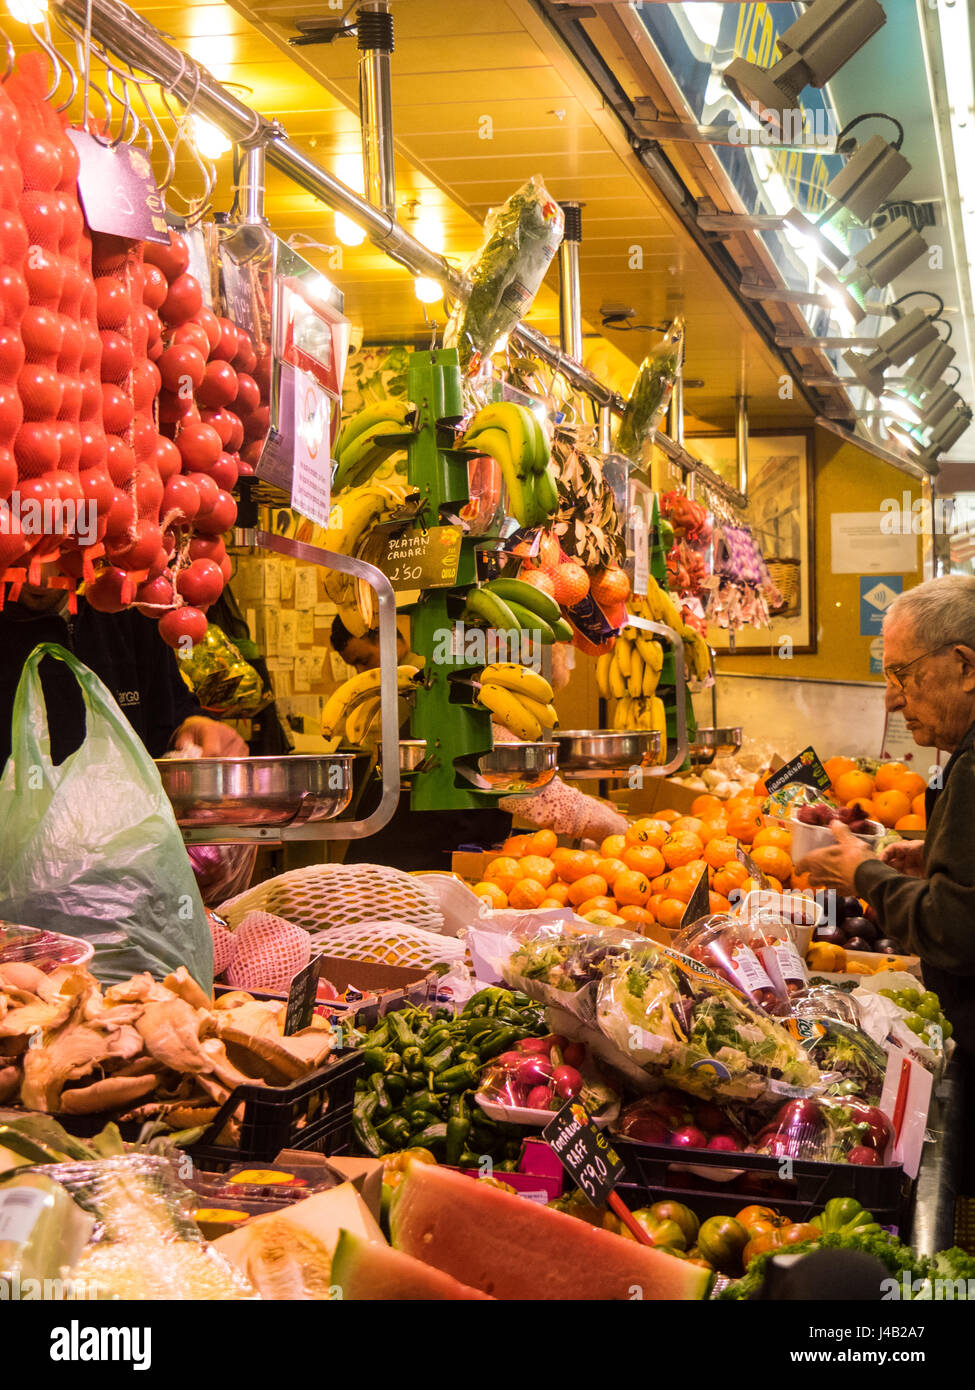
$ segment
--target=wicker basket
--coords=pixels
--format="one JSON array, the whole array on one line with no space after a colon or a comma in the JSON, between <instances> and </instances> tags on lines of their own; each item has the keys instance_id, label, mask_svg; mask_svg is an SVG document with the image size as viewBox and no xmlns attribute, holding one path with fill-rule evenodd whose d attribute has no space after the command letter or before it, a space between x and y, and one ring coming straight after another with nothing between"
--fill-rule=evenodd
<instances>
[{"instance_id":1,"label":"wicker basket","mask_svg":"<svg viewBox=\"0 0 975 1390\"><path fill-rule=\"evenodd\" d=\"M770 558L766 562L771 580L783 599L783 605L776 610L776 616L797 616L801 610L801 566L799 560L791 559Z\"/></svg>"}]
</instances>

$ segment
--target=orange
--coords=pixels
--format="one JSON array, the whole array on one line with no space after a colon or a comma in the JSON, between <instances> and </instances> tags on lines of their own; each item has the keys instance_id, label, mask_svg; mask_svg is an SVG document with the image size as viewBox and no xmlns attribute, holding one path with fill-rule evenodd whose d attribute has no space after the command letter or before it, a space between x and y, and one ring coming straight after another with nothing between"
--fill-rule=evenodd
<instances>
[{"instance_id":1,"label":"orange","mask_svg":"<svg viewBox=\"0 0 975 1390\"><path fill-rule=\"evenodd\" d=\"M656 878L665 872L666 865L660 850L648 844L639 846L631 846L626 849L623 856L624 864L626 868L644 873L650 879Z\"/></svg>"},{"instance_id":2,"label":"orange","mask_svg":"<svg viewBox=\"0 0 975 1390\"><path fill-rule=\"evenodd\" d=\"M760 891L782 893L783 885L777 877L771 874L766 874L767 883L763 884L756 878L746 878L738 890L742 897L749 893Z\"/></svg>"},{"instance_id":3,"label":"orange","mask_svg":"<svg viewBox=\"0 0 975 1390\"><path fill-rule=\"evenodd\" d=\"M926 829L926 823L923 818L914 814L909 814L900 818L895 824L894 829L898 831L917 831Z\"/></svg>"},{"instance_id":4,"label":"orange","mask_svg":"<svg viewBox=\"0 0 975 1390\"><path fill-rule=\"evenodd\" d=\"M651 895L670 896L670 887L673 877L671 871L659 876L651 881Z\"/></svg>"},{"instance_id":5,"label":"orange","mask_svg":"<svg viewBox=\"0 0 975 1390\"><path fill-rule=\"evenodd\" d=\"M665 890L666 896L680 899L686 903L690 898L700 878L702 870L705 866L703 861L698 861L693 865L687 865L673 871L669 876L669 881Z\"/></svg>"},{"instance_id":6,"label":"orange","mask_svg":"<svg viewBox=\"0 0 975 1390\"><path fill-rule=\"evenodd\" d=\"M617 834L607 837L600 846L600 854L606 858L621 858L624 851L629 843L624 835Z\"/></svg>"},{"instance_id":7,"label":"orange","mask_svg":"<svg viewBox=\"0 0 975 1390\"><path fill-rule=\"evenodd\" d=\"M648 907L629 904L619 908L618 913L625 921L646 924L653 924L657 920L652 912Z\"/></svg>"},{"instance_id":8,"label":"orange","mask_svg":"<svg viewBox=\"0 0 975 1390\"><path fill-rule=\"evenodd\" d=\"M659 849L669 834L669 825L659 816L658 818L643 818L632 823L625 833L626 843L631 846L648 844Z\"/></svg>"},{"instance_id":9,"label":"orange","mask_svg":"<svg viewBox=\"0 0 975 1390\"><path fill-rule=\"evenodd\" d=\"M915 815L926 816L926 801L925 794L921 793L912 800L912 811Z\"/></svg>"},{"instance_id":10,"label":"orange","mask_svg":"<svg viewBox=\"0 0 975 1390\"><path fill-rule=\"evenodd\" d=\"M731 904L727 898L717 893L710 891L709 896L711 913L728 913L732 910Z\"/></svg>"},{"instance_id":11,"label":"orange","mask_svg":"<svg viewBox=\"0 0 975 1390\"><path fill-rule=\"evenodd\" d=\"M696 817L709 818L713 815L722 812L723 806L721 800L712 794L701 794L694 799L691 806L691 815Z\"/></svg>"},{"instance_id":12,"label":"orange","mask_svg":"<svg viewBox=\"0 0 975 1390\"><path fill-rule=\"evenodd\" d=\"M702 822L700 830L696 833L706 846L711 840L727 837L727 818L723 816L719 818L709 819Z\"/></svg>"},{"instance_id":13,"label":"orange","mask_svg":"<svg viewBox=\"0 0 975 1390\"><path fill-rule=\"evenodd\" d=\"M671 809L664 809L656 813L655 819L666 822L668 825L680 818L679 813Z\"/></svg>"},{"instance_id":14,"label":"orange","mask_svg":"<svg viewBox=\"0 0 975 1390\"><path fill-rule=\"evenodd\" d=\"M555 909L563 907L564 903L557 899L550 896L547 896L540 905L541 908L548 909Z\"/></svg>"},{"instance_id":15,"label":"orange","mask_svg":"<svg viewBox=\"0 0 975 1390\"><path fill-rule=\"evenodd\" d=\"M735 856L736 840L726 836L721 838L712 839L705 847L703 856L706 862L714 868L719 869Z\"/></svg>"},{"instance_id":16,"label":"orange","mask_svg":"<svg viewBox=\"0 0 975 1390\"><path fill-rule=\"evenodd\" d=\"M496 882L504 893L510 893L511 887L521 877L517 859L509 857L498 857L491 861L484 873L485 880Z\"/></svg>"},{"instance_id":17,"label":"orange","mask_svg":"<svg viewBox=\"0 0 975 1390\"><path fill-rule=\"evenodd\" d=\"M688 834L697 835L703 824L702 820L692 816L684 816L673 822L671 826L671 834Z\"/></svg>"},{"instance_id":18,"label":"orange","mask_svg":"<svg viewBox=\"0 0 975 1390\"><path fill-rule=\"evenodd\" d=\"M502 855L520 858L533 852L529 849L530 834L509 836L502 846Z\"/></svg>"},{"instance_id":19,"label":"orange","mask_svg":"<svg viewBox=\"0 0 975 1390\"><path fill-rule=\"evenodd\" d=\"M589 873L572 882L568 894L569 902L576 906L593 897L607 896L608 884L603 877L595 873Z\"/></svg>"},{"instance_id":20,"label":"orange","mask_svg":"<svg viewBox=\"0 0 975 1390\"><path fill-rule=\"evenodd\" d=\"M608 858L600 858L596 867L596 873L605 879L607 884L611 887L619 873L624 872L628 866L621 858L610 857Z\"/></svg>"},{"instance_id":21,"label":"orange","mask_svg":"<svg viewBox=\"0 0 975 1390\"><path fill-rule=\"evenodd\" d=\"M792 845L792 834L785 827L773 825L764 827L756 833L752 843L756 846L769 845L775 846L790 852Z\"/></svg>"},{"instance_id":22,"label":"orange","mask_svg":"<svg viewBox=\"0 0 975 1390\"><path fill-rule=\"evenodd\" d=\"M840 777L850 772L856 771L856 764L852 758L835 756L825 760L824 767L830 779L831 783L835 786Z\"/></svg>"},{"instance_id":23,"label":"orange","mask_svg":"<svg viewBox=\"0 0 975 1390\"><path fill-rule=\"evenodd\" d=\"M760 778L753 785L751 789L751 794L755 797L764 798L768 796L768 789L764 778Z\"/></svg>"},{"instance_id":24,"label":"orange","mask_svg":"<svg viewBox=\"0 0 975 1390\"><path fill-rule=\"evenodd\" d=\"M859 810L868 818L876 820L876 809L873 801L868 798L862 797L858 797L846 803L849 808Z\"/></svg>"},{"instance_id":25,"label":"orange","mask_svg":"<svg viewBox=\"0 0 975 1390\"><path fill-rule=\"evenodd\" d=\"M546 897L546 891L542 884L529 878L523 878L514 884L509 895L509 906L518 909L532 909L540 907Z\"/></svg>"},{"instance_id":26,"label":"orange","mask_svg":"<svg viewBox=\"0 0 975 1390\"><path fill-rule=\"evenodd\" d=\"M751 857L760 870L766 874L772 875L781 880L785 880L791 875L793 866L791 858L785 850L773 845L752 846Z\"/></svg>"},{"instance_id":27,"label":"orange","mask_svg":"<svg viewBox=\"0 0 975 1390\"><path fill-rule=\"evenodd\" d=\"M644 873L630 869L625 869L616 879L614 883L614 896L621 905L629 905L642 906L650 894L651 889L650 881Z\"/></svg>"},{"instance_id":28,"label":"orange","mask_svg":"<svg viewBox=\"0 0 975 1390\"><path fill-rule=\"evenodd\" d=\"M558 841L556 833L549 829L540 829L530 836L528 841L530 854L550 858L552 853L556 849Z\"/></svg>"},{"instance_id":29,"label":"orange","mask_svg":"<svg viewBox=\"0 0 975 1390\"><path fill-rule=\"evenodd\" d=\"M896 790L878 791L873 799L876 812L876 819L888 828L892 828L899 819L910 814L910 800L904 793Z\"/></svg>"},{"instance_id":30,"label":"orange","mask_svg":"<svg viewBox=\"0 0 975 1390\"><path fill-rule=\"evenodd\" d=\"M519 869L523 878L527 878L540 883L547 889L554 882L556 875L555 866L549 858L536 855L527 855L519 860Z\"/></svg>"},{"instance_id":31,"label":"orange","mask_svg":"<svg viewBox=\"0 0 975 1390\"><path fill-rule=\"evenodd\" d=\"M617 914L617 903L615 898L606 896L595 896L578 905L576 909L578 915L584 917L588 914L595 911L604 911Z\"/></svg>"},{"instance_id":32,"label":"orange","mask_svg":"<svg viewBox=\"0 0 975 1390\"><path fill-rule=\"evenodd\" d=\"M557 880L547 887L547 895L549 899L553 899L560 905L565 905L568 901L569 885L559 880Z\"/></svg>"},{"instance_id":33,"label":"orange","mask_svg":"<svg viewBox=\"0 0 975 1390\"><path fill-rule=\"evenodd\" d=\"M681 920L686 909L686 904L677 898L662 898L655 910L656 919L659 924L671 930L678 930Z\"/></svg>"},{"instance_id":34,"label":"orange","mask_svg":"<svg viewBox=\"0 0 975 1390\"><path fill-rule=\"evenodd\" d=\"M702 842L696 834L684 833L677 833L668 837L661 848L662 855L668 867L674 868L687 863L701 855L704 847Z\"/></svg>"},{"instance_id":35,"label":"orange","mask_svg":"<svg viewBox=\"0 0 975 1390\"><path fill-rule=\"evenodd\" d=\"M492 908L501 909L508 906L508 897L496 881L482 881L474 885L473 892L488 903Z\"/></svg>"},{"instance_id":36,"label":"orange","mask_svg":"<svg viewBox=\"0 0 975 1390\"><path fill-rule=\"evenodd\" d=\"M729 817L728 828L728 835L741 843L750 845L758 831L764 827L764 819L759 811L742 809Z\"/></svg>"},{"instance_id":37,"label":"orange","mask_svg":"<svg viewBox=\"0 0 975 1390\"><path fill-rule=\"evenodd\" d=\"M893 790L900 791L913 800L927 789L925 780L919 773L908 771L896 779Z\"/></svg>"},{"instance_id":38,"label":"orange","mask_svg":"<svg viewBox=\"0 0 975 1390\"><path fill-rule=\"evenodd\" d=\"M552 851L549 857L561 878L562 866L570 858L579 852L567 847L559 847Z\"/></svg>"},{"instance_id":39,"label":"orange","mask_svg":"<svg viewBox=\"0 0 975 1390\"><path fill-rule=\"evenodd\" d=\"M791 885L794 890L804 890L810 888L809 874L798 874L793 872Z\"/></svg>"},{"instance_id":40,"label":"orange","mask_svg":"<svg viewBox=\"0 0 975 1390\"><path fill-rule=\"evenodd\" d=\"M906 764L899 762L882 763L877 771L875 779L875 791L887 791L896 789L897 780L908 771Z\"/></svg>"},{"instance_id":41,"label":"orange","mask_svg":"<svg viewBox=\"0 0 975 1390\"><path fill-rule=\"evenodd\" d=\"M652 913L654 916L655 920L659 920L657 916L659 904L663 901L667 895L662 893L660 894L651 894L645 905L645 910Z\"/></svg>"},{"instance_id":42,"label":"orange","mask_svg":"<svg viewBox=\"0 0 975 1390\"><path fill-rule=\"evenodd\" d=\"M736 860L732 860L721 868L714 876L713 886L716 892L726 897L730 896L731 892L742 885L748 879L748 873L744 866Z\"/></svg>"},{"instance_id":43,"label":"orange","mask_svg":"<svg viewBox=\"0 0 975 1390\"><path fill-rule=\"evenodd\" d=\"M848 803L855 798L863 797L868 799L872 797L874 790L874 779L864 772L854 770L843 774L834 785L837 798L844 803Z\"/></svg>"},{"instance_id":44,"label":"orange","mask_svg":"<svg viewBox=\"0 0 975 1390\"><path fill-rule=\"evenodd\" d=\"M600 856L593 852L576 850L566 857L558 867L559 876L571 884L589 875L594 875Z\"/></svg>"}]
</instances>

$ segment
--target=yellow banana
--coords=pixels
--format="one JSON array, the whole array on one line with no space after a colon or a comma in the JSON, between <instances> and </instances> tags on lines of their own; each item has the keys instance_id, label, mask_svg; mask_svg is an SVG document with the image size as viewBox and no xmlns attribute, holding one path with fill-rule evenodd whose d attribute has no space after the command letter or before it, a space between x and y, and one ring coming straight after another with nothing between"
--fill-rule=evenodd
<instances>
[{"instance_id":1,"label":"yellow banana","mask_svg":"<svg viewBox=\"0 0 975 1390\"><path fill-rule=\"evenodd\" d=\"M363 742L368 731L374 720L378 717L382 702L378 696L372 696L362 702L348 714L345 725L347 741L354 746L360 746Z\"/></svg>"},{"instance_id":2,"label":"yellow banana","mask_svg":"<svg viewBox=\"0 0 975 1390\"><path fill-rule=\"evenodd\" d=\"M549 703L544 704L518 692L517 697L527 712L537 719L542 729L552 729L558 726L558 714L553 704Z\"/></svg>"},{"instance_id":3,"label":"yellow banana","mask_svg":"<svg viewBox=\"0 0 975 1390\"><path fill-rule=\"evenodd\" d=\"M541 738L541 724L525 707L515 693L506 687L494 684L483 684L476 697L477 702L490 711L494 719L520 740L528 742L538 742Z\"/></svg>"},{"instance_id":4,"label":"yellow banana","mask_svg":"<svg viewBox=\"0 0 975 1390\"><path fill-rule=\"evenodd\" d=\"M481 682L504 687L519 694L523 694L546 705L552 702L554 693L550 684L543 676L517 663L497 663L483 667L480 678Z\"/></svg>"},{"instance_id":5,"label":"yellow banana","mask_svg":"<svg viewBox=\"0 0 975 1390\"><path fill-rule=\"evenodd\" d=\"M655 695L660 676L660 672L656 670L649 664L644 662L643 673L642 696L647 699Z\"/></svg>"},{"instance_id":6,"label":"yellow banana","mask_svg":"<svg viewBox=\"0 0 975 1390\"><path fill-rule=\"evenodd\" d=\"M612 651L600 655L597 660L596 667L596 679L598 694L604 699L610 699L609 672L612 661Z\"/></svg>"},{"instance_id":7,"label":"yellow banana","mask_svg":"<svg viewBox=\"0 0 975 1390\"><path fill-rule=\"evenodd\" d=\"M641 698L643 690L644 662L635 646L630 649L631 653L630 670L627 679L627 692L633 699Z\"/></svg>"},{"instance_id":8,"label":"yellow banana","mask_svg":"<svg viewBox=\"0 0 975 1390\"><path fill-rule=\"evenodd\" d=\"M613 649L613 653L618 669L625 680L629 677L631 666L631 643L621 635L616 638Z\"/></svg>"},{"instance_id":9,"label":"yellow banana","mask_svg":"<svg viewBox=\"0 0 975 1390\"><path fill-rule=\"evenodd\" d=\"M351 601L351 591L349 596L338 602L338 616L345 627L353 637L363 637L368 630L355 603ZM326 573L334 573L332 570Z\"/></svg>"},{"instance_id":10,"label":"yellow banana","mask_svg":"<svg viewBox=\"0 0 975 1390\"><path fill-rule=\"evenodd\" d=\"M637 648L645 664L650 666L658 673L662 667L664 654L661 645L646 633L640 633L635 640Z\"/></svg>"},{"instance_id":11,"label":"yellow banana","mask_svg":"<svg viewBox=\"0 0 975 1390\"><path fill-rule=\"evenodd\" d=\"M381 678L380 669L376 668L359 674L346 681L333 692L326 703L322 718L322 727L325 738L334 735L343 725L349 710L356 704L378 690ZM401 690L408 688L419 671L418 666L402 665L397 668L397 687Z\"/></svg>"},{"instance_id":12,"label":"yellow banana","mask_svg":"<svg viewBox=\"0 0 975 1390\"><path fill-rule=\"evenodd\" d=\"M612 658L609 670L609 679L610 691L612 698L619 700L626 696L626 681L618 663L617 657L618 643L613 648Z\"/></svg>"}]
</instances>

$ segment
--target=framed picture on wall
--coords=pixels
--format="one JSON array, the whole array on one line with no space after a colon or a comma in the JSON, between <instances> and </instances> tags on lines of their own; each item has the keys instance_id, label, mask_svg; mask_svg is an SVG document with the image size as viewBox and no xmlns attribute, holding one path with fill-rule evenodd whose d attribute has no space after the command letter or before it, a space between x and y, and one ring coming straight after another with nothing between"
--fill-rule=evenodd
<instances>
[{"instance_id":1,"label":"framed picture on wall","mask_svg":"<svg viewBox=\"0 0 975 1390\"><path fill-rule=\"evenodd\" d=\"M724 656L756 654L778 648L783 638L791 639L793 654L806 654L816 652L814 470L812 431L757 431L749 433L747 468L747 506L744 518L757 542L782 601L771 614L771 628L747 627L733 634L712 624L707 639ZM700 436L687 440L688 450L719 474L737 485L737 463L735 439L730 436Z\"/></svg>"}]
</instances>

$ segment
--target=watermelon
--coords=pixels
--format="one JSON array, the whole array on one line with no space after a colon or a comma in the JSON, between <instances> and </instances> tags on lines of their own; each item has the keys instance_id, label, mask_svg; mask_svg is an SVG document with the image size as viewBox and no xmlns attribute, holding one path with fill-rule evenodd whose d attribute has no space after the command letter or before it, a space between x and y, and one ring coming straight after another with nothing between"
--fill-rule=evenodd
<instances>
[{"instance_id":1,"label":"watermelon","mask_svg":"<svg viewBox=\"0 0 975 1390\"><path fill-rule=\"evenodd\" d=\"M483 1292L505 1300L701 1300L709 1294L712 1272L638 1243L447 1168L411 1163L392 1203L390 1225L392 1246Z\"/></svg>"},{"instance_id":2,"label":"watermelon","mask_svg":"<svg viewBox=\"0 0 975 1390\"><path fill-rule=\"evenodd\" d=\"M415 1301L482 1300L490 1298L487 1294L463 1284L438 1269L403 1252L343 1230L340 1234L332 1262L331 1279L338 1296L347 1301Z\"/></svg>"}]
</instances>

